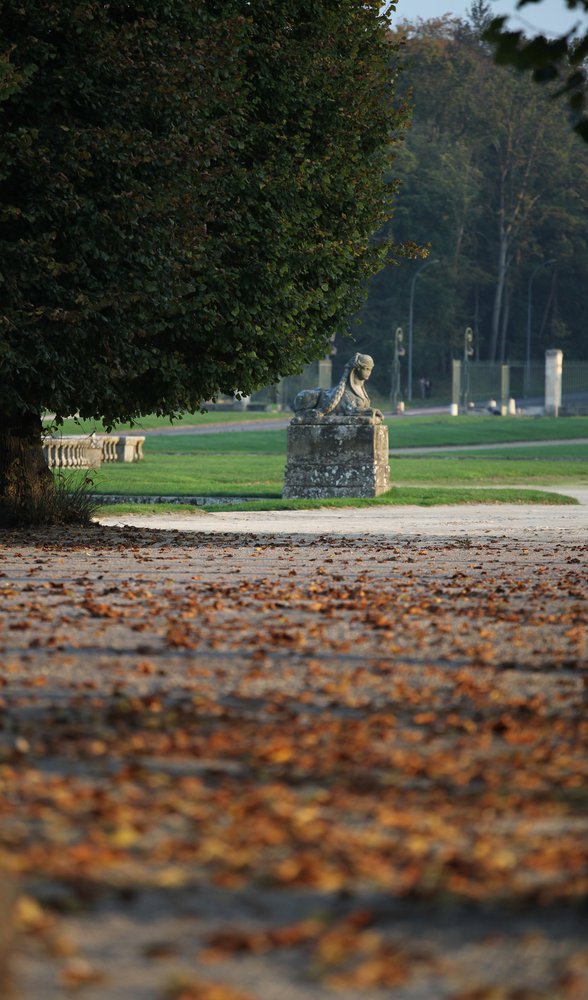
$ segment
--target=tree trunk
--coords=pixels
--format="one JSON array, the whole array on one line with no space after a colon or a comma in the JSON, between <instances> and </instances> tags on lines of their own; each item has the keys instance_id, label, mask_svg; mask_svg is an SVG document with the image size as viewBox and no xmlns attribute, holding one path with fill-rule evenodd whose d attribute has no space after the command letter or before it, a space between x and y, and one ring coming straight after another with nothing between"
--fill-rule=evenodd
<instances>
[{"instance_id":1,"label":"tree trunk","mask_svg":"<svg viewBox=\"0 0 588 1000\"><path fill-rule=\"evenodd\" d=\"M552 274L549 295L545 307L540 328L536 339L538 344L542 344L547 326L550 310L553 309L553 314L555 311L555 294L557 278L557 272L554 268Z\"/></svg>"},{"instance_id":2,"label":"tree trunk","mask_svg":"<svg viewBox=\"0 0 588 1000\"><path fill-rule=\"evenodd\" d=\"M54 492L53 477L46 464L42 448L42 423L39 414L12 414L0 413L0 523L29 523L43 520L42 511L51 506L51 498Z\"/></svg>"},{"instance_id":3,"label":"tree trunk","mask_svg":"<svg viewBox=\"0 0 588 1000\"><path fill-rule=\"evenodd\" d=\"M501 325L500 350L500 357L499 359L501 364L505 364L507 334L510 310L512 290L509 282L507 282L505 287L504 294L503 309Z\"/></svg>"},{"instance_id":4,"label":"tree trunk","mask_svg":"<svg viewBox=\"0 0 588 1000\"><path fill-rule=\"evenodd\" d=\"M499 214L499 249L491 328L491 338L489 354L489 360L495 362L499 345L500 325L503 308L505 291L510 263L509 258L509 238L508 229L505 219L505 205L504 192L505 180L504 175L501 179L500 207Z\"/></svg>"},{"instance_id":5,"label":"tree trunk","mask_svg":"<svg viewBox=\"0 0 588 1000\"><path fill-rule=\"evenodd\" d=\"M505 292L508 270L507 244L504 239L500 245L496 284L495 289L493 306L489 360L493 362L496 361L499 341L501 319L503 313Z\"/></svg>"}]
</instances>

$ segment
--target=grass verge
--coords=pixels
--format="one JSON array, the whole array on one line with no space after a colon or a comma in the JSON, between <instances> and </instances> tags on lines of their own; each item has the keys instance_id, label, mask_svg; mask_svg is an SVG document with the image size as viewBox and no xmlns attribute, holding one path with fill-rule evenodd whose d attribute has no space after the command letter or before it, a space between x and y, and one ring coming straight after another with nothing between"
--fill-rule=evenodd
<instances>
[{"instance_id":1,"label":"grass verge","mask_svg":"<svg viewBox=\"0 0 588 1000\"><path fill-rule=\"evenodd\" d=\"M392 506L413 505L426 507L441 505L453 505L479 503L502 503L517 504L530 503L550 505L574 505L578 502L573 498L550 492L528 489L452 489L396 487L387 493L375 498L347 498L320 500L271 499L246 501L224 505L214 504L198 506L192 504L170 503L137 504L129 503L103 505L98 512L98 516L126 514L193 514L226 511L257 511L308 510L324 508L355 508L375 506Z\"/></svg>"}]
</instances>

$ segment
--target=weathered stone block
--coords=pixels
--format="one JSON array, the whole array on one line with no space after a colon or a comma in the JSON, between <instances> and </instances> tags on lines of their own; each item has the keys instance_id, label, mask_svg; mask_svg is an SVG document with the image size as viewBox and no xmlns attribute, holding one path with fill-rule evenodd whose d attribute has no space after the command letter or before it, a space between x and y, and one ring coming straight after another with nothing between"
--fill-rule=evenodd
<instances>
[{"instance_id":1,"label":"weathered stone block","mask_svg":"<svg viewBox=\"0 0 588 1000\"><path fill-rule=\"evenodd\" d=\"M318 499L340 497L371 497L380 495L391 488L388 452L388 429L377 416L350 416L332 416L312 418L293 417L288 430L288 458L285 473L284 498Z\"/></svg>"}]
</instances>

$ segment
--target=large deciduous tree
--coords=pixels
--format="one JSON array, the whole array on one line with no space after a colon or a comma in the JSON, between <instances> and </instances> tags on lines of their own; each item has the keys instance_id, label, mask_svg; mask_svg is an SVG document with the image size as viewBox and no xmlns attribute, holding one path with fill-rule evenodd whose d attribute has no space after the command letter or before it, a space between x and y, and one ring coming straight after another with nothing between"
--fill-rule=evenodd
<instances>
[{"instance_id":1,"label":"large deciduous tree","mask_svg":"<svg viewBox=\"0 0 588 1000\"><path fill-rule=\"evenodd\" d=\"M41 412L105 419L108 424L153 412L172 415L183 409L194 410L218 393L249 392L322 355L334 331L341 330L360 301L367 278L382 265L386 249L369 237L390 215L394 184L383 181L394 139L406 116L392 95L395 52L377 2L318 0L136 0L0 0L0 400L0 495L13 503L52 486L40 458Z\"/></svg>"}]
</instances>

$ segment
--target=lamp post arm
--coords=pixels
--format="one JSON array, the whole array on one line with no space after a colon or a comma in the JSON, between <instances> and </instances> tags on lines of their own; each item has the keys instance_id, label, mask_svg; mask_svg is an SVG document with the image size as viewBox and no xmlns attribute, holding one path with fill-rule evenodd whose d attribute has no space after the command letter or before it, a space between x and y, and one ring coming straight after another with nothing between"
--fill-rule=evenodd
<instances>
[{"instance_id":1,"label":"lamp post arm","mask_svg":"<svg viewBox=\"0 0 588 1000\"><path fill-rule=\"evenodd\" d=\"M426 268L434 264L441 263L438 259L425 261L414 274L411 283L410 291L409 308L408 341L407 368L407 397L408 401L412 401L413 363L413 325L414 303L414 295L416 282Z\"/></svg>"}]
</instances>

